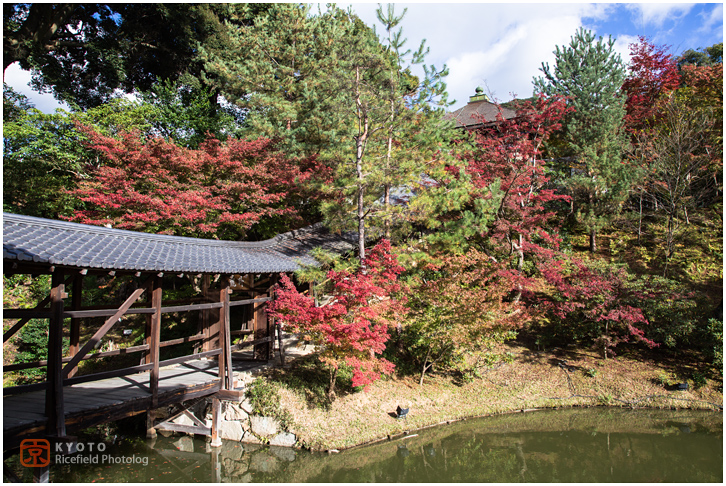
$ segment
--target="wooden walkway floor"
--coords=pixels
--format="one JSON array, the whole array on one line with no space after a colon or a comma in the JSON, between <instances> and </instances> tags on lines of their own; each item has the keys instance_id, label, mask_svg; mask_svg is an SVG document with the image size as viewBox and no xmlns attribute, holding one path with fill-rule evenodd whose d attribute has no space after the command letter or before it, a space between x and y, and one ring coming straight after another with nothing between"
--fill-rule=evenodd
<instances>
[{"instance_id":1,"label":"wooden walkway floor","mask_svg":"<svg viewBox=\"0 0 726 486\"><path fill-rule=\"evenodd\" d=\"M150 373L146 372L127 376L84 383L64 387L64 406L67 431L78 430L146 411L151 408L151 394L149 386ZM212 394L219 390L218 370L215 361L196 360L160 369L158 405L162 406ZM45 399L45 391L36 391L18 395L3 397L3 424L4 448L8 449L9 442L18 444L25 437L44 431L46 420L44 407ZM253 371L265 366L265 362L241 361L234 360L234 371Z\"/></svg>"}]
</instances>

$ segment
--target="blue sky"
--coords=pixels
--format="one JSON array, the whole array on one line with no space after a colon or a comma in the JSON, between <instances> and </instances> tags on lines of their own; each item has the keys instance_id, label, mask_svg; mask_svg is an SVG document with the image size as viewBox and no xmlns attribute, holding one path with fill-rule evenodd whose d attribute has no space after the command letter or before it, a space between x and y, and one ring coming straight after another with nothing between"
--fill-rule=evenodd
<instances>
[{"instance_id":1,"label":"blue sky","mask_svg":"<svg viewBox=\"0 0 726 486\"><path fill-rule=\"evenodd\" d=\"M615 47L625 62L629 61L629 45L642 35L648 37L654 44L671 46L670 52L677 55L689 48L707 47L723 41L723 3L680 4L670 3L643 3L635 4L613 3L475 3L436 3L396 4L398 12L408 7L402 26L412 48L425 38L430 48L429 62L439 66L445 63L451 71L447 81L450 98L458 100L452 108L463 106L477 86L481 86L499 101L509 101L515 93L519 98L532 95L532 78L539 75L542 61L553 65L555 45L568 45L572 36L581 25L604 37L610 35L617 40ZM376 25L376 3L349 3L368 25Z\"/></svg>"},{"instance_id":2,"label":"blue sky","mask_svg":"<svg viewBox=\"0 0 726 486\"><path fill-rule=\"evenodd\" d=\"M426 62L440 67L445 63L451 71L447 81L450 98L457 100L452 109L462 106L478 85L500 101L508 101L514 93L521 98L532 95L532 78L539 75L542 62L554 63L554 46L568 44L571 37L580 26L593 30L598 35L615 37L617 51L628 62L628 45L642 35L649 37L654 44L670 46L672 54L677 55L689 48L707 47L723 41L723 3L682 4L661 2L632 4L616 3L502 3L472 2L468 3L396 3L398 13L408 7L402 26L410 48L415 49L423 38L431 50ZM29 75L12 66L5 72L5 81L16 89L30 96L38 108L50 112L58 105L49 95L39 96L28 88ZM379 25L375 13L377 2L367 3L337 4L344 8L349 5L368 25Z\"/></svg>"}]
</instances>

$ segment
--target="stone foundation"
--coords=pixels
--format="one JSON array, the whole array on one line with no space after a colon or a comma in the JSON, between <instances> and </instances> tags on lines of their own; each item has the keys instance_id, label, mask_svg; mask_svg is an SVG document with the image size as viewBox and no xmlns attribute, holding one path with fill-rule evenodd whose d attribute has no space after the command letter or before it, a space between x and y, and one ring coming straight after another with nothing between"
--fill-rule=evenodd
<instances>
[{"instance_id":1,"label":"stone foundation","mask_svg":"<svg viewBox=\"0 0 726 486\"><path fill-rule=\"evenodd\" d=\"M278 447L294 447L297 440L295 435L282 429L279 422L271 417L252 415L253 408L249 400L245 399L241 402L222 401L222 418L219 430L219 435L222 439L249 444L267 444ZM207 427L212 427L211 397L199 402L189 409L194 415L204 421ZM192 419L185 415L181 415L171 422L182 425L194 425ZM238 382L238 386L242 386L252 379L243 379ZM158 431L167 437L175 432Z\"/></svg>"}]
</instances>

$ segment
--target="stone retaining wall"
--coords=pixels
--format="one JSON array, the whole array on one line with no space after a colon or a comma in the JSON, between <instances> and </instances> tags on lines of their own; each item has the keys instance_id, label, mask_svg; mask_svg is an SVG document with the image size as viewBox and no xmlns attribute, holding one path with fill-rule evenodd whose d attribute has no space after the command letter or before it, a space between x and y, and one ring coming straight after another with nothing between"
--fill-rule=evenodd
<instances>
[{"instance_id":1,"label":"stone retaining wall","mask_svg":"<svg viewBox=\"0 0 726 486\"><path fill-rule=\"evenodd\" d=\"M297 439L294 434L284 431L276 419L252 414L253 408L250 402L246 399L239 403L227 401L222 401L222 415L219 432L221 439L245 443L258 444L266 444L284 447L294 447ZM212 422L211 403L210 397L190 407L189 411L205 422L207 427L211 427ZM181 415L171 422L183 425L194 425L192 419L185 415ZM160 434L166 435L172 433L159 430Z\"/></svg>"}]
</instances>

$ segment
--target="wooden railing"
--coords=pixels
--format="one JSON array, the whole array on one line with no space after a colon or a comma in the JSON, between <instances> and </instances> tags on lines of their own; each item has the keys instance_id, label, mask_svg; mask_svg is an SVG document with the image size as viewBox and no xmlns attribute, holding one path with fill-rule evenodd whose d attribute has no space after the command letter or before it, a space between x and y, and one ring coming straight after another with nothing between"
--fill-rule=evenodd
<instances>
[{"instance_id":1,"label":"wooden railing","mask_svg":"<svg viewBox=\"0 0 726 486\"><path fill-rule=\"evenodd\" d=\"M3 334L5 343L32 319L48 319L48 356L46 360L3 366L3 372L18 371L46 366L46 382L3 388L4 396L45 389L46 434L58 437L65 437L64 387L75 384L149 372L150 411L159 406L159 390L160 368L197 359L217 357L219 383L214 389L227 392L233 388L232 352L247 347L254 347L261 357L267 357L272 340L269 335L269 326L262 304L271 299L263 294L256 298L232 301L229 278L222 276L219 289L210 290L210 275L204 275L202 279L202 297L181 305L162 305L162 274L153 274L140 284L120 307L101 306L83 309L81 305L83 270L51 269L51 294L32 309L4 309L4 319L20 319ZM140 315L145 316L144 343L126 348L99 352L94 352L110 330L117 326L123 316ZM193 335L161 341L162 314L202 311L201 331ZM80 363L85 360L124 355L141 352L142 356L139 365L74 377ZM231 346L230 308L242 305L253 305L254 339ZM165 347L200 341L201 349L195 348L193 354L164 360L160 360L160 350ZM81 347L80 338L80 319L106 317L102 326ZM63 357L64 319L70 319L70 356ZM66 285L72 285L71 309L65 309ZM148 296L145 307L133 306L144 293Z\"/></svg>"},{"instance_id":2,"label":"wooden railing","mask_svg":"<svg viewBox=\"0 0 726 486\"><path fill-rule=\"evenodd\" d=\"M162 361L157 359L140 365L75 377L69 376L81 361L152 351L152 344L143 344L114 350L90 353L103 338L124 316L135 315L150 315L184 312L204 311L244 305L268 302L271 298L265 297L232 301L168 306L157 309L153 307L135 308L131 307L146 289L139 288L118 308L99 308L75 310L63 310L62 318L86 318L109 317L104 324L79 351L60 360L64 365L61 370L63 386L129 375L153 370L162 367L198 359L222 355L227 345L230 352L265 343L272 342L270 337L243 342L233 346L224 344L214 349ZM21 319L4 334L4 343L33 318L41 318L50 319L53 315L52 311L46 307L50 300L50 296L33 309L4 309L4 319ZM158 342L157 349L209 339L208 333L203 332L194 335ZM3 388L3 396L14 395L48 388L48 381L44 382ZM48 359L32 362L3 365L3 373L44 367L48 365ZM254 334L251 330L230 331L230 335ZM152 389L158 389L158 371L152 379ZM226 362L231 361L231 356L227 356ZM63 284L68 284L69 278ZM226 385L231 385L231 379ZM228 325L223 327L228 330Z\"/></svg>"}]
</instances>

